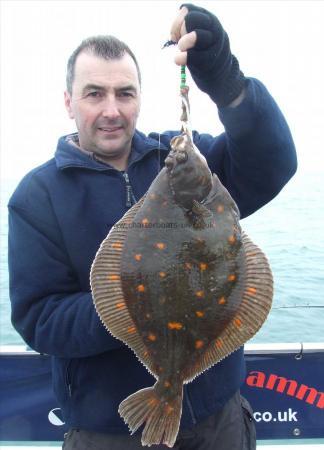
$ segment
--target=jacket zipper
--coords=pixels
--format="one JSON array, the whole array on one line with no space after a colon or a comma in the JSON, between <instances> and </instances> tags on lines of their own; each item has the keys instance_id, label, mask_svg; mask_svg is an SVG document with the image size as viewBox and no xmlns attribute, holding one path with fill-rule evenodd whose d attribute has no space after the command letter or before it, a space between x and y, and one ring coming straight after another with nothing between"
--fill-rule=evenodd
<instances>
[{"instance_id":1,"label":"jacket zipper","mask_svg":"<svg viewBox=\"0 0 324 450\"><path fill-rule=\"evenodd\" d=\"M69 396L72 397L72 384L70 370L72 364L70 360L69 362L66 369L66 382L68 390Z\"/></svg>"},{"instance_id":2,"label":"jacket zipper","mask_svg":"<svg viewBox=\"0 0 324 450\"><path fill-rule=\"evenodd\" d=\"M184 396L185 396L189 411L191 418L192 421L195 426L197 424L197 420L196 420L194 412L189 396L189 394L187 386L184 386Z\"/></svg>"},{"instance_id":3,"label":"jacket zipper","mask_svg":"<svg viewBox=\"0 0 324 450\"><path fill-rule=\"evenodd\" d=\"M129 208L136 203L136 200L133 192L132 187L130 183L129 177L127 172L123 172L123 176L125 180L126 186L126 207Z\"/></svg>"}]
</instances>

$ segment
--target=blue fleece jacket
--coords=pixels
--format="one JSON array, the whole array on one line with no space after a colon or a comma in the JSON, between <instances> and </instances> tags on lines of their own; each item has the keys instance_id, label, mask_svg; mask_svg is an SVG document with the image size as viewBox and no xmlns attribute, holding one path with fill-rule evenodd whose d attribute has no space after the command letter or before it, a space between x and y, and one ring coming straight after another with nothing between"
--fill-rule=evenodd
<instances>
[{"instance_id":1,"label":"blue fleece jacket","mask_svg":"<svg viewBox=\"0 0 324 450\"><path fill-rule=\"evenodd\" d=\"M9 266L13 324L26 342L38 352L52 355L54 388L68 426L103 432L128 432L117 411L120 401L139 389L152 385L155 381L130 350L106 331L100 321L93 306L89 283L89 271L96 252L112 226L128 209L125 174L81 152L64 137L59 140L54 158L27 174L17 188L9 202ZM242 218L254 212L272 199L282 188L296 170L296 157L294 145L287 125L278 107L263 85L255 79L248 79L246 97L237 108L221 108L219 114L226 132L215 138L209 135L194 133L195 144L206 157L211 170L218 175L237 203ZM189 427L220 409L240 386L245 376L243 353L241 348L185 386L181 427ZM157 174L168 152L170 139L179 132L168 132L161 134L151 133L148 137L136 130L132 144L132 153L127 172L133 193L137 201L145 193Z\"/></svg>"}]
</instances>

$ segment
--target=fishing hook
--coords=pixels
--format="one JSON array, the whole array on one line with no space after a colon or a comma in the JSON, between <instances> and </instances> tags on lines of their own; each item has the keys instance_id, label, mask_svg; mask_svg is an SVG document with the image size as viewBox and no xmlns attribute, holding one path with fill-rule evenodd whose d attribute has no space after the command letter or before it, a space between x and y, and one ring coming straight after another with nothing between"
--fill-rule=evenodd
<instances>
[{"instance_id":1,"label":"fishing hook","mask_svg":"<svg viewBox=\"0 0 324 450\"><path fill-rule=\"evenodd\" d=\"M168 47L172 45L176 45L176 42L172 40L167 40L169 41L166 41L162 48L163 49Z\"/></svg>"}]
</instances>

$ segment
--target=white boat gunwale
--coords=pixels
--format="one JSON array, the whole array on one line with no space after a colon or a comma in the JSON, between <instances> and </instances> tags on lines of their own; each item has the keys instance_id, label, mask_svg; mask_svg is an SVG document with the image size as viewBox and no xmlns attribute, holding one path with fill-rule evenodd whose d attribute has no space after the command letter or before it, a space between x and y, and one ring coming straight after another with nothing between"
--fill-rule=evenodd
<instances>
[{"instance_id":1,"label":"white boat gunwale","mask_svg":"<svg viewBox=\"0 0 324 450\"><path fill-rule=\"evenodd\" d=\"M246 355L255 354L295 354L300 355L305 353L324 352L324 342L306 343L296 343L275 343L245 344L244 351ZM31 349L24 345L0 345L0 355L29 356L50 356L46 354L41 354Z\"/></svg>"}]
</instances>

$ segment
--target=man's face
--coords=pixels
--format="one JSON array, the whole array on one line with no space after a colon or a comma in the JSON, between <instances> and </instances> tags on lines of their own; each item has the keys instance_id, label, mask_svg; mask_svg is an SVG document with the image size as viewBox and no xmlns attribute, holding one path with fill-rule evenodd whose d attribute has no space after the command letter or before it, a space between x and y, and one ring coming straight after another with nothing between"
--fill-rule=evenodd
<instances>
[{"instance_id":1,"label":"man's face","mask_svg":"<svg viewBox=\"0 0 324 450\"><path fill-rule=\"evenodd\" d=\"M106 60L88 53L80 53L77 58L75 66L75 74L72 89L72 95L65 91L65 104L70 117L75 120L78 131L80 148L91 151L104 158L107 162L117 160L127 160L131 147L131 142L135 129L140 107L140 86L136 66L130 55L126 54L120 59L112 60Z\"/></svg>"}]
</instances>

